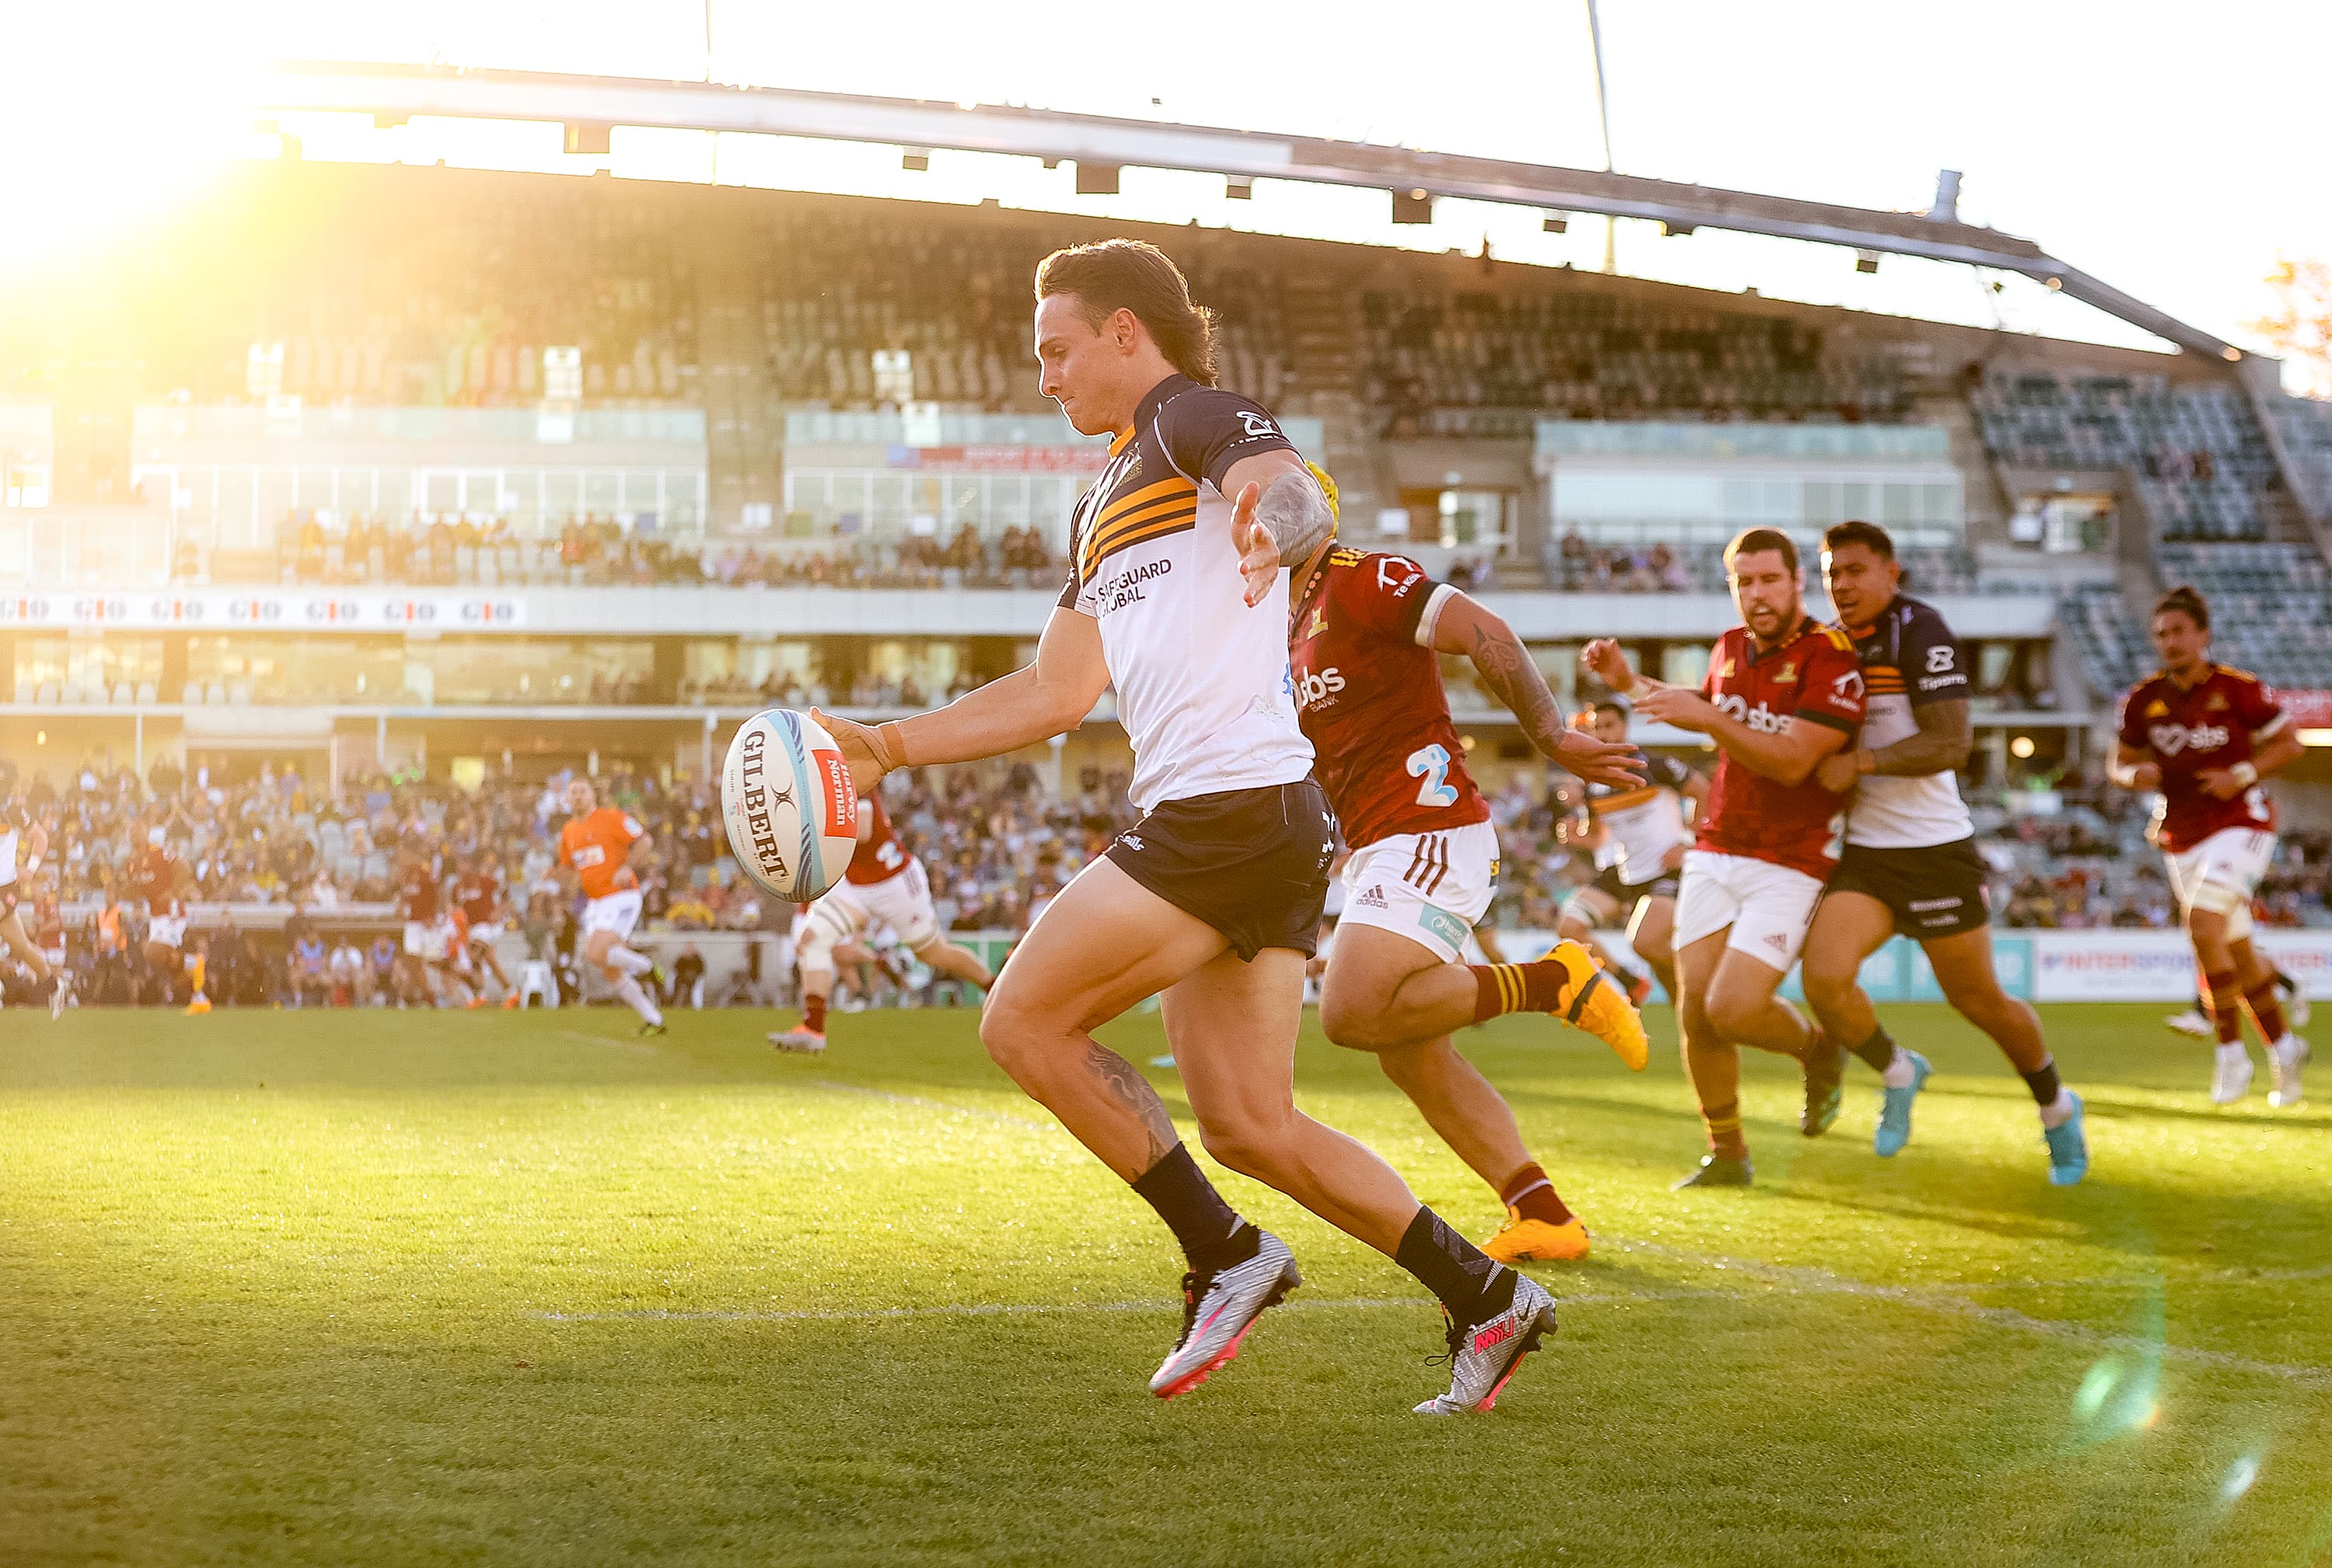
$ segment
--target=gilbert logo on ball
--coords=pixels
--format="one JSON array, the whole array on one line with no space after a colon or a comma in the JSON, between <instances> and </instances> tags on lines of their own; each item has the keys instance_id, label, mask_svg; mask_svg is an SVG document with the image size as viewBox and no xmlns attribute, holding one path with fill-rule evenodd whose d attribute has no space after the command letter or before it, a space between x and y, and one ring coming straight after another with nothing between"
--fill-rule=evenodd
<instances>
[{"instance_id":1,"label":"gilbert logo on ball","mask_svg":"<svg viewBox=\"0 0 2332 1568\"><path fill-rule=\"evenodd\" d=\"M799 904L817 898L840 879L856 847L857 798L838 746L822 727L798 711L773 709L755 714L741 725L726 753L722 781L722 813L729 842L740 863L759 884L780 899Z\"/></svg>"}]
</instances>

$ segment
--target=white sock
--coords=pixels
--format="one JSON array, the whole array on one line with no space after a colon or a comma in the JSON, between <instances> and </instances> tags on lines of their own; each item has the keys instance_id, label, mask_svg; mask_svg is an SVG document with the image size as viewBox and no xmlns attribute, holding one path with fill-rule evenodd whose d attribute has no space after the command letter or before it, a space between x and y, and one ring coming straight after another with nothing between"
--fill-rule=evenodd
<instances>
[{"instance_id":1,"label":"white sock","mask_svg":"<svg viewBox=\"0 0 2332 1568\"><path fill-rule=\"evenodd\" d=\"M2247 1060L2247 1050L2241 1041L2218 1045L2215 1049L2216 1058L2220 1064L2231 1066Z\"/></svg>"},{"instance_id":2,"label":"white sock","mask_svg":"<svg viewBox=\"0 0 2332 1568\"><path fill-rule=\"evenodd\" d=\"M664 1021L661 1012L648 998L636 978L626 974L614 988L617 996L632 1008L648 1023L660 1024Z\"/></svg>"},{"instance_id":3,"label":"white sock","mask_svg":"<svg viewBox=\"0 0 2332 1568\"><path fill-rule=\"evenodd\" d=\"M1883 1084L1889 1088L1910 1087L1916 1080L1916 1070L1909 1054L1898 1047L1888 1066L1881 1075Z\"/></svg>"},{"instance_id":4,"label":"white sock","mask_svg":"<svg viewBox=\"0 0 2332 1568\"><path fill-rule=\"evenodd\" d=\"M2061 1125L2071 1117L2076 1105L2070 1093L2060 1085L2056 1098L2050 1104L2038 1107L2040 1117L2045 1127L2052 1129Z\"/></svg>"},{"instance_id":5,"label":"white sock","mask_svg":"<svg viewBox=\"0 0 2332 1568\"><path fill-rule=\"evenodd\" d=\"M608 949L607 961L625 970L628 975L636 976L651 972L654 961L643 954L618 944Z\"/></svg>"}]
</instances>

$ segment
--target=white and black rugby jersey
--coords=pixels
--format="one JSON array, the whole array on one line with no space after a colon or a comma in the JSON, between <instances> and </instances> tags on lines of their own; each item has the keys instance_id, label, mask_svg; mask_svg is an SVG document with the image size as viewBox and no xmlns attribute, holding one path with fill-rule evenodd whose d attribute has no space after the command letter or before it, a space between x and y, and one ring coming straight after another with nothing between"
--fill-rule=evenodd
<instances>
[{"instance_id":1,"label":"white and black rugby jersey","mask_svg":"<svg viewBox=\"0 0 2332 1568\"><path fill-rule=\"evenodd\" d=\"M1874 751L1909 738L1918 731L1914 710L1938 701L1968 699L1970 685L1964 655L1939 612L1923 601L1898 594L1868 627L1844 627L1854 642L1866 680L1867 703L1859 745ZM1861 777L1849 811L1846 843L1868 847L1922 847L1954 842L1973 835L1972 818L1959 795L1954 772L1948 770L1916 777L1867 776Z\"/></svg>"},{"instance_id":2,"label":"white and black rugby jersey","mask_svg":"<svg viewBox=\"0 0 2332 1568\"><path fill-rule=\"evenodd\" d=\"M1119 712L1136 760L1129 798L1143 812L1166 800L1297 781L1311 772L1314 751L1298 726L1288 658L1286 578L1284 571L1262 603L1248 607L1230 526L1233 503L1220 490L1228 469L1240 459L1293 447L1266 411L1247 398L1176 375L1145 396L1131 427L1113 439L1111 461L1075 510L1070 576L1059 605L1097 618Z\"/></svg>"},{"instance_id":3,"label":"white and black rugby jersey","mask_svg":"<svg viewBox=\"0 0 2332 1568\"><path fill-rule=\"evenodd\" d=\"M1650 754L1637 749L1630 761L1646 772L1645 784L1618 787L1591 782L1584 785L1585 810L1591 820L1608 828L1608 837L1594 855L1597 870L1617 866L1623 885L1634 886L1657 879L1666 874L1665 860L1670 848L1679 844L1689 846L1692 837L1682 815L1682 791L1692 777L1690 768L1673 757Z\"/></svg>"}]
</instances>

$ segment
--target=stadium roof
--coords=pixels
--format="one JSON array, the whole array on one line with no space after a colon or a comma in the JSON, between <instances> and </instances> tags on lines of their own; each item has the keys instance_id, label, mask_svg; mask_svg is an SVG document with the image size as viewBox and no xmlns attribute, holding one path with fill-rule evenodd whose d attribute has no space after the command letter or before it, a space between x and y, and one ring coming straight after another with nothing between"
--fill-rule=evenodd
<instances>
[{"instance_id":1,"label":"stadium roof","mask_svg":"<svg viewBox=\"0 0 2332 1568\"><path fill-rule=\"evenodd\" d=\"M367 112L388 122L423 116L753 133L1024 156L1113 168L1131 166L1366 187L1659 222L1674 234L1708 227L2010 271L2033 279L2203 358L2239 361L2244 352L2047 254L2035 242L1959 221L1954 212L1907 215L1603 172L1305 137L1018 108L687 81L375 62L282 62L271 68L262 84L263 104L285 111Z\"/></svg>"}]
</instances>

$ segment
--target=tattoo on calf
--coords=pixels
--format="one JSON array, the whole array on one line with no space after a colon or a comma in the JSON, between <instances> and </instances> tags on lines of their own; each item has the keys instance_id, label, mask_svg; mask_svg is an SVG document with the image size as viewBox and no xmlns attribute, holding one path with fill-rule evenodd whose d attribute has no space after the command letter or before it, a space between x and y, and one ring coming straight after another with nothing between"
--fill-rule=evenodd
<instances>
[{"instance_id":1,"label":"tattoo on calf","mask_svg":"<svg viewBox=\"0 0 2332 1568\"><path fill-rule=\"evenodd\" d=\"M1258 499L1255 517L1278 544L1282 566L1299 567L1333 534L1335 521L1322 493L1308 475L1286 473L1274 478Z\"/></svg>"},{"instance_id":2,"label":"tattoo on calf","mask_svg":"<svg viewBox=\"0 0 2332 1568\"><path fill-rule=\"evenodd\" d=\"M1172 1121L1157 1092L1129 1061L1097 1043L1088 1043L1085 1066L1105 1090L1141 1120L1150 1141L1144 1169L1171 1153L1180 1140Z\"/></svg>"}]
</instances>

